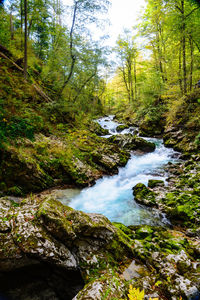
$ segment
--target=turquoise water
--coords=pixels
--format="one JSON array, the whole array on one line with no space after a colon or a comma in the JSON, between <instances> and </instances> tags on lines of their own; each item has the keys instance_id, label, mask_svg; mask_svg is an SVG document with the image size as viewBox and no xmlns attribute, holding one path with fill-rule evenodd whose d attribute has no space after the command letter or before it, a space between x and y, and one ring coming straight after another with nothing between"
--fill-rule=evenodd
<instances>
[{"instance_id":1,"label":"turquoise water","mask_svg":"<svg viewBox=\"0 0 200 300\"><path fill-rule=\"evenodd\" d=\"M147 138L156 143L156 150L151 153L140 155L132 154L126 166L119 169L119 174L112 176L105 176L97 181L95 185L91 187L85 188L77 195L73 197L68 205L75 209L84 211L85 212L91 212L103 214L112 221L124 223L126 225L150 224L155 225L168 222L164 215L155 210L151 210L141 206L135 202L132 192L133 186L140 182L147 185L149 179L161 179L165 181L167 174L163 171L163 166L174 159L172 157L174 153L173 149L166 148L163 144L161 139L153 139ZM111 122L105 121L102 126L105 128L105 123L107 127L111 126L114 133L114 127L112 119Z\"/></svg>"}]
</instances>

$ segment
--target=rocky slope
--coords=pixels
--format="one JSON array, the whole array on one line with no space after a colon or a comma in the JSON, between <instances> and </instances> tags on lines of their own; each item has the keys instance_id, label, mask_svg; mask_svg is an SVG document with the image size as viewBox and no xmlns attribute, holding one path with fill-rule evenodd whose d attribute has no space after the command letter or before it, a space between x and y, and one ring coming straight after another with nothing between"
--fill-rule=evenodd
<instances>
[{"instance_id":1,"label":"rocky slope","mask_svg":"<svg viewBox=\"0 0 200 300\"><path fill-rule=\"evenodd\" d=\"M95 134L86 129L84 130L78 130L62 136L58 136L52 135L48 137L42 134L35 135L34 141L26 139L19 140L16 145L9 145L1 151L0 178L1 184L0 189L7 194L14 194L18 196L28 192L37 192L48 188L48 187L65 184L81 186L85 186L93 184L95 180L105 174L113 174L117 172L119 166L124 166L129 158L129 153L108 142L108 141L99 137Z\"/></svg>"},{"instance_id":2,"label":"rocky slope","mask_svg":"<svg viewBox=\"0 0 200 300\"><path fill-rule=\"evenodd\" d=\"M109 222L104 216L95 214L86 214L72 209L49 197L42 199L28 199L19 205L7 199L0 199L1 209L1 226L0 285L0 289L3 294L12 299L72 299L89 281L93 281L93 285L98 285L98 280L102 281L104 293L106 286L104 282L110 277L115 267L122 259L126 260L132 253L130 240L124 233ZM120 297L123 293L120 287L119 292ZM97 282L94 277L98 277Z\"/></svg>"}]
</instances>

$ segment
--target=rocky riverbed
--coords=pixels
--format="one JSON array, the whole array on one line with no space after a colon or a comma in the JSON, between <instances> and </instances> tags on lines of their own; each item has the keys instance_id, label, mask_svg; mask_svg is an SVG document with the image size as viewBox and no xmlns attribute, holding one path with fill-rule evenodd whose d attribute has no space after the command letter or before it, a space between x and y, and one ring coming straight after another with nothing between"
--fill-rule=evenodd
<instances>
[{"instance_id":1,"label":"rocky riverbed","mask_svg":"<svg viewBox=\"0 0 200 300\"><path fill-rule=\"evenodd\" d=\"M161 211L166 213L171 222L171 226L130 225L126 226L121 223L112 223L103 215L78 211L62 204L55 199L53 192L29 196L21 201L16 202L15 198L5 197L0 198L0 217L1 221L0 234L1 251L0 256L0 295L1 299L26 300L91 299L95 300L110 299L127 299L130 285L145 291L145 299L155 298L162 299L186 299L196 300L200 298L200 278L199 197L199 155L185 155L186 161L181 161L177 164L170 163L165 167L169 175L167 186L162 180L149 180L148 187L140 183L133 187L135 198L142 206L155 207ZM116 138L113 142L124 148L127 146L115 134Z\"/></svg>"}]
</instances>

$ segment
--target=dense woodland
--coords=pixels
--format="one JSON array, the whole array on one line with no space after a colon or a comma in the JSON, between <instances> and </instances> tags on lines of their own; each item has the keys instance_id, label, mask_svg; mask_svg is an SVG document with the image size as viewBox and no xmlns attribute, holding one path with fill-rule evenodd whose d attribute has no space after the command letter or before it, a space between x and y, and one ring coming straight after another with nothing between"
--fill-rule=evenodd
<instances>
[{"instance_id":1,"label":"dense woodland","mask_svg":"<svg viewBox=\"0 0 200 300\"><path fill-rule=\"evenodd\" d=\"M200 154L200 2L196 0L146 0L146 5L141 12L138 25L120 32L114 48L107 46L105 33L109 25L106 15L112 3L106 0L74 0L67 6L59 0L0 0L0 221L0 299L27 300L65 300L69 299L122 300L157 299L200 300L199 262L200 236ZM134 150L138 156L153 152L156 147L154 143L141 137L163 138L164 145L178 151L178 164L166 164L164 171L168 174L167 185L161 180L153 180L146 186L140 182L132 189L136 202L145 207L156 209L170 220L170 227L139 225L126 226L120 223L112 223L102 215L90 215L61 204L54 195L54 188L81 188L91 186L104 175L118 174L118 168L125 166ZM115 115L115 119L121 124L118 132L133 125L136 130L134 134L116 135L106 139L101 137L109 133L94 120L106 115ZM128 282L124 274L131 262L134 276Z\"/></svg>"},{"instance_id":2,"label":"dense woodland","mask_svg":"<svg viewBox=\"0 0 200 300\"><path fill-rule=\"evenodd\" d=\"M103 112L114 112L122 110L134 116L136 120L149 117L160 118L161 114L170 111L168 118L173 118L172 114L178 105L177 100L182 96L194 91L200 76L199 64L200 56L200 13L198 1L149 1L141 16L140 23L137 28L129 29L119 36L114 49L103 46L103 36L96 40L94 32L95 26L103 28L108 25L106 18L106 13L110 4L108 1L95 1L91 2L86 1L74 1L70 7L65 8L60 1L9 1L1 5L0 41L2 46L8 49L13 61L22 68L26 79L43 97L42 110L46 111L45 115L53 113L49 118L55 118L55 123L64 124L61 122L77 118L82 115L96 115ZM115 68L116 72L108 80L104 75L110 67ZM116 64L109 62L108 58L111 51L116 53ZM5 127L10 127L2 123L1 130L1 139L5 137ZM137 43L142 37L143 43Z\"/></svg>"}]
</instances>

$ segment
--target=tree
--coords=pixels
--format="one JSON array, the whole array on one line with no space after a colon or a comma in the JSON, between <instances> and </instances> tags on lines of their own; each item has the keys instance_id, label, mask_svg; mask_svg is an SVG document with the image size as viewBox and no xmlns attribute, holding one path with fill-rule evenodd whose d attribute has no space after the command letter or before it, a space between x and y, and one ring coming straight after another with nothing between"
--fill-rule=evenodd
<instances>
[{"instance_id":1,"label":"tree","mask_svg":"<svg viewBox=\"0 0 200 300\"><path fill-rule=\"evenodd\" d=\"M125 31L124 35L119 37L117 41L117 45L116 49L115 49L119 58L120 62L119 70L120 70L126 89L129 101L129 103L133 103L137 96L137 88L136 63L136 59L138 54L135 42L130 32L126 31Z\"/></svg>"},{"instance_id":2,"label":"tree","mask_svg":"<svg viewBox=\"0 0 200 300\"><path fill-rule=\"evenodd\" d=\"M27 0L24 0L24 17L25 15L24 22L24 29L25 27L24 34L24 76L26 80L27 78L27 46L28 34L27 19Z\"/></svg>"},{"instance_id":3,"label":"tree","mask_svg":"<svg viewBox=\"0 0 200 300\"><path fill-rule=\"evenodd\" d=\"M169 0L165 1L157 0L155 1L149 0L143 17L144 21L141 25L141 34L145 36L148 40L148 49L152 50L152 57L157 71L160 75L162 79L162 85L167 89L170 85L172 89L175 85L179 84L181 94L185 94L190 89L192 89L193 76L195 64L195 48L198 49L199 43L198 39L199 35L199 18L197 18L199 6L195 3L189 0Z\"/></svg>"},{"instance_id":4,"label":"tree","mask_svg":"<svg viewBox=\"0 0 200 300\"><path fill-rule=\"evenodd\" d=\"M74 70L75 64L77 60L79 51L78 48L74 42L77 35L84 35L88 37L89 33L87 27L87 25L91 23L96 23L96 25L99 21L97 16L101 13L106 13L108 8L109 2L110 1L104 0L103 1L97 0L92 1L86 0L75 0L73 1L72 12L73 10L72 16L72 20L69 35L69 49L70 57L71 61L67 76L66 77L61 88L60 93L61 94L69 82L72 77Z\"/></svg>"}]
</instances>

